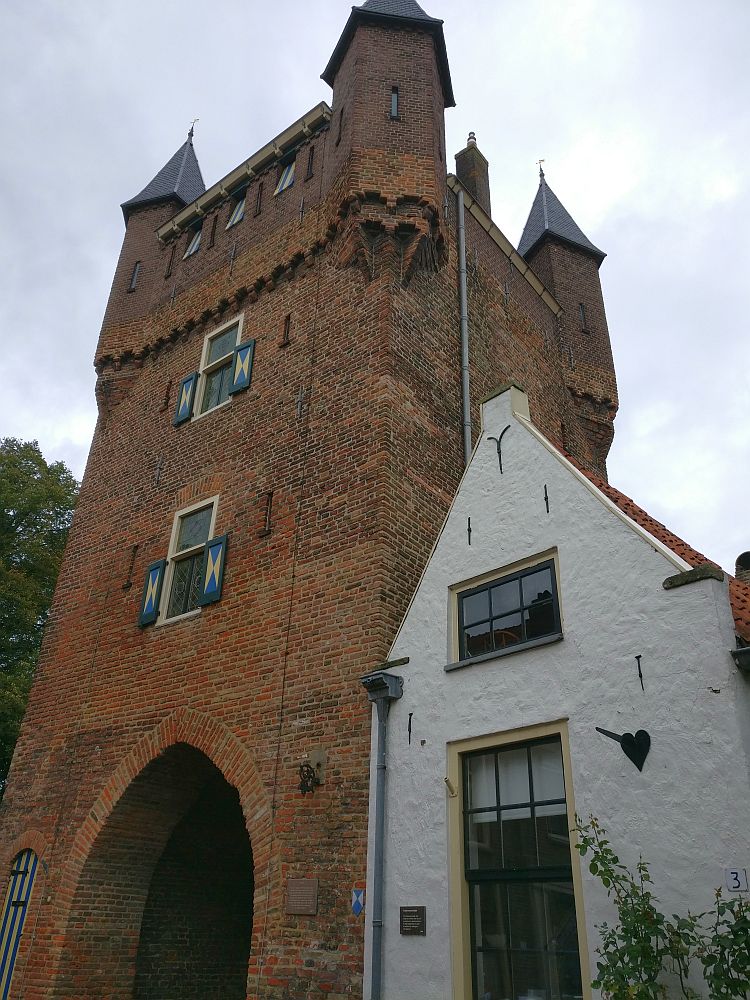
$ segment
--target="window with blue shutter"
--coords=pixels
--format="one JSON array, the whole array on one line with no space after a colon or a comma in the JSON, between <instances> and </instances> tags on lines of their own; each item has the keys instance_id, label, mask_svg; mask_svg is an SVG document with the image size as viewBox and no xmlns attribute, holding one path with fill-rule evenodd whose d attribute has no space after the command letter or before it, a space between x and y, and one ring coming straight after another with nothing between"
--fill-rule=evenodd
<instances>
[{"instance_id":1,"label":"window with blue shutter","mask_svg":"<svg viewBox=\"0 0 750 1000\"><path fill-rule=\"evenodd\" d=\"M182 379L178 388L176 410L173 425L177 426L188 420L192 417L196 389L199 376L199 372L195 372Z\"/></svg>"},{"instance_id":2,"label":"window with blue shutter","mask_svg":"<svg viewBox=\"0 0 750 1000\"><path fill-rule=\"evenodd\" d=\"M159 607L166 565L166 560L162 559L153 563L148 567L144 584L139 620L139 625L143 627L156 621L159 613Z\"/></svg>"},{"instance_id":3,"label":"window with blue shutter","mask_svg":"<svg viewBox=\"0 0 750 1000\"><path fill-rule=\"evenodd\" d=\"M38 856L30 849L26 849L16 856L13 862L10 881L2 914L2 924L0 928L0 1000L6 1000L10 995L10 988L16 959L38 865Z\"/></svg>"},{"instance_id":4,"label":"window with blue shutter","mask_svg":"<svg viewBox=\"0 0 750 1000\"><path fill-rule=\"evenodd\" d=\"M228 390L230 395L235 394L249 387L251 383L255 345L255 341L251 340L236 347L234 352L231 371L232 375L231 385Z\"/></svg>"},{"instance_id":5,"label":"window with blue shutter","mask_svg":"<svg viewBox=\"0 0 750 1000\"><path fill-rule=\"evenodd\" d=\"M221 598L228 539L227 534L213 537L218 498L213 498L178 512L175 517L167 558L155 562L148 567L142 596L139 624L145 626L154 623L160 615L166 621L178 619L195 611L201 607L216 602Z\"/></svg>"},{"instance_id":6,"label":"window with blue shutter","mask_svg":"<svg viewBox=\"0 0 750 1000\"><path fill-rule=\"evenodd\" d=\"M228 538L226 534L212 539L206 545L202 568L202 590L197 603L202 606L218 601L221 597L222 589L224 568Z\"/></svg>"}]
</instances>

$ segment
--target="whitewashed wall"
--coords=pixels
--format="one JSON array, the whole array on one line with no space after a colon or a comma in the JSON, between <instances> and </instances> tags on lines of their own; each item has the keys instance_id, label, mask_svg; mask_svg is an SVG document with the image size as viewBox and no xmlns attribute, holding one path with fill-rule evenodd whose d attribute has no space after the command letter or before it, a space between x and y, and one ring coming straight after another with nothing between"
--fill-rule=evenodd
<instances>
[{"instance_id":1,"label":"whitewashed wall","mask_svg":"<svg viewBox=\"0 0 750 1000\"><path fill-rule=\"evenodd\" d=\"M568 717L574 799L579 815L596 814L625 861L636 861L640 851L651 864L659 896L666 910L708 907L728 865L750 866L748 770L750 751L750 688L729 656L735 638L726 584L710 579L665 592L661 581L687 567L615 510L520 417L526 398L514 388L484 404L483 433L418 590L392 650L391 659L409 657L409 664L393 671L404 677L404 697L392 706L389 722L386 848L384 996L387 1000L448 1000L451 996L446 768L446 744ZM559 588L564 640L449 672L449 586L556 547L559 555ZM614 915L604 891L583 864L586 923L592 971L595 967L596 924ZM653 744L641 774L616 745L595 731L596 725L619 732L647 729ZM427 936L399 936L399 906L427 906ZM499 472L495 443L486 436L496 436L511 423L503 442L503 476ZM642 655L645 694L639 685L635 654ZM408 713L412 713L411 745L407 740ZM550 502L549 515L543 502L546 483ZM472 525L471 546L467 540L467 517Z\"/></svg>"}]
</instances>

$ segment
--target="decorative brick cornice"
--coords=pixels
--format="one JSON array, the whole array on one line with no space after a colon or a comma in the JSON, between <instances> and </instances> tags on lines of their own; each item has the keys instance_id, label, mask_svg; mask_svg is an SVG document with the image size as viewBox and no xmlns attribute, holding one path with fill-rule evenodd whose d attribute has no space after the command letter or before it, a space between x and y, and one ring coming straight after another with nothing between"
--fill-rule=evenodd
<instances>
[{"instance_id":1,"label":"decorative brick cornice","mask_svg":"<svg viewBox=\"0 0 750 1000\"><path fill-rule=\"evenodd\" d=\"M404 194L392 203L379 191L351 191L340 203L335 216L330 219L321 237L295 249L268 271L224 294L214 303L144 346L141 350L126 350L118 355L103 355L95 360L95 370L100 377L105 371L120 372L124 367L131 370L140 368L146 359L157 356L162 350L221 320L228 310L257 302L261 294L271 292L282 282L292 280L301 269L307 269L321 253L332 251L334 242L340 244L336 266L343 267L358 264L369 274L366 256L367 250L372 248L368 241L375 234L387 238L382 250L401 265L401 278L405 285L416 270L436 270L447 261L447 253L437 205L417 194Z\"/></svg>"}]
</instances>

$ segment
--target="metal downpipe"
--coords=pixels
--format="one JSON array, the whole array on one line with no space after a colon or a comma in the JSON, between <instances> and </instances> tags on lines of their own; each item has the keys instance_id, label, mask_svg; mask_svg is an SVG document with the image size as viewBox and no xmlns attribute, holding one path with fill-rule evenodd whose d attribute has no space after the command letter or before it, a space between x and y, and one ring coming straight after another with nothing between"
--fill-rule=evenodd
<instances>
[{"instance_id":1,"label":"metal downpipe","mask_svg":"<svg viewBox=\"0 0 750 1000\"><path fill-rule=\"evenodd\" d=\"M464 195L460 188L457 194L457 222L458 244L459 288L461 363L462 409L462 419L464 462L468 466L472 450L472 438L470 392L469 361L467 277L466 258L465 220Z\"/></svg>"},{"instance_id":2,"label":"metal downpipe","mask_svg":"<svg viewBox=\"0 0 750 1000\"><path fill-rule=\"evenodd\" d=\"M383 903L384 853L385 823L385 797L387 720L390 704L384 699L378 699L376 703L377 719L376 784L375 807L375 837L373 867L372 940L373 960L371 977L371 1000L381 1000L382 992Z\"/></svg>"},{"instance_id":3,"label":"metal downpipe","mask_svg":"<svg viewBox=\"0 0 750 1000\"><path fill-rule=\"evenodd\" d=\"M361 679L368 692L369 700L375 703L377 718L376 752L375 823L371 888L372 942L370 1000L382 1000L383 907L384 895L385 819L387 722L391 702L400 698L403 690L403 678L379 671Z\"/></svg>"}]
</instances>

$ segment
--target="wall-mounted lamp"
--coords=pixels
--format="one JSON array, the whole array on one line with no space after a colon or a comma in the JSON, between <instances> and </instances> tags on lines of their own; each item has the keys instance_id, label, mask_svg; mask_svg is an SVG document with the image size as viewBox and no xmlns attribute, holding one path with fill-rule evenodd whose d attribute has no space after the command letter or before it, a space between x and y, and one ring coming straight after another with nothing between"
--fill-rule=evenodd
<instances>
[{"instance_id":1,"label":"wall-mounted lamp","mask_svg":"<svg viewBox=\"0 0 750 1000\"><path fill-rule=\"evenodd\" d=\"M300 781L298 787L303 796L309 793L314 793L316 787L320 785L321 781L314 768L307 762L302 762L299 767L299 773Z\"/></svg>"}]
</instances>

